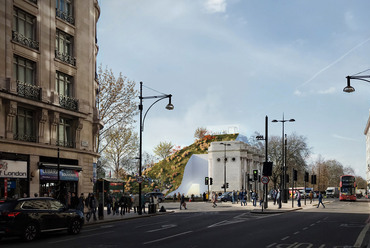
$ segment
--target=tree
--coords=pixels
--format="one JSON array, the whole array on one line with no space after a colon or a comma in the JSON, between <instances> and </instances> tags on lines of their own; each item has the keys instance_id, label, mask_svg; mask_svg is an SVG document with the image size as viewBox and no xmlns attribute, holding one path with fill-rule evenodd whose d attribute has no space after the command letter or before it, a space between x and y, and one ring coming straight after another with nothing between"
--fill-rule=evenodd
<instances>
[{"instance_id":1,"label":"tree","mask_svg":"<svg viewBox=\"0 0 370 248\"><path fill-rule=\"evenodd\" d=\"M303 179L304 173L308 165L306 161L309 157L311 153L311 149L308 145L306 141L306 137L298 135L294 133L287 137L286 154L286 158L287 174L290 174L292 168L298 170L300 179ZM280 179L283 172L282 170L283 166L282 147L283 149L281 137L277 136L269 136L268 151L269 161L274 163L272 175L270 178L276 189L278 183L281 183ZM258 144L257 148L264 153L264 147L262 143L261 144L257 143Z\"/></svg>"},{"instance_id":2,"label":"tree","mask_svg":"<svg viewBox=\"0 0 370 248\"><path fill-rule=\"evenodd\" d=\"M132 160L137 153L138 147L138 140L137 135L132 129L122 126L111 128L107 133L107 138L109 141L104 152L105 156L108 161L109 165L108 167L113 170L115 177L122 177L123 174L127 174L132 168L127 161Z\"/></svg>"},{"instance_id":3,"label":"tree","mask_svg":"<svg viewBox=\"0 0 370 248\"><path fill-rule=\"evenodd\" d=\"M99 66L98 73L99 90L98 97L98 107L100 119L104 124L104 129L100 130L97 139L97 143L98 153L102 153L106 148L109 145L110 139L108 138L110 129L118 125L125 128L126 131L127 127L134 123L134 117L138 112L137 107L137 103L135 100L138 96L138 91L134 89L136 85L134 81L130 81L120 73L118 78L115 77L112 70L107 68L103 70L102 66Z\"/></svg>"},{"instance_id":4,"label":"tree","mask_svg":"<svg viewBox=\"0 0 370 248\"><path fill-rule=\"evenodd\" d=\"M360 189L367 189L367 183L365 179L360 176L357 176L356 178L357 188Z\"/></svg>"},{"instance_id":5,"label":"tree","mask_svg":"<svg viewBox=\"0 0 370 248\"><path fill-rule=\"evenodd\" d=\"M171 151L174 145L170 142L161 142L154 148L153 152L162 159L164 160L165 159L171 154Z\"/></svg>"},{"instance_id":6,"label":"tree","mask_svg":"<svg viewBox=\"0 0 370 248\"><path fill-rule=\"evenodd\" d=\"M198 127L195 132L194 135L195 138L198 139L203 139L206 134L207 136L208 130L206 128L202 127Z\"/></svg>"}]
</instances>

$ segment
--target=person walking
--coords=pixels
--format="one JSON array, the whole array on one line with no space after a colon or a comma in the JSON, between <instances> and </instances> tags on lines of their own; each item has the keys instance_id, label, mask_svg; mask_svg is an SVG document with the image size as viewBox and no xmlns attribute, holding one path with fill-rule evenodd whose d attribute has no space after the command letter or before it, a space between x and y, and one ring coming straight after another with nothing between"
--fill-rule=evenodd
<instances>
[{"instance_id":1,"label":"person walking","mask_svg":"<svg viewBox=\"0 0 370 248\"><path fill-rule=\"evenodd\" d=\"M312 204L313 200L313 193L311 190L309 194L310 204Z\"/></svg>"},{"instance_id":2,"label":"person walking","mask_svg":"<svg viewBox=\"0 0 370 248\"><path fill-rule=\"evenodd\" d=\"M212 203L213 203L212 207L215 207L213 208L217 207L217 196L215 192L213 192L212 195Z\"/></svg>"},{"instance_id":3,"label":"person walking","mask_svg":"<svg viewBox=\"0 0 370 248\"><path fill-rule=\"evenodd\" d=\"M325 206L322 201L323 197L320 191L319 193L318 202L319 200L317 207L318 209L320 205L320 203L321 203L324 209L325 207Z\"/></svg>"},{"instance_id":4,"label":"person walking","mask_svg":"<svg viewBox=\"0 0 370 248\"><path fill-rule=\"evenodd\" d=\"M277 198L276 200L277 195L277 191L278 190L274 189L272 194L273 200L274 203L272 204L276 205L276 202Z\"/></svg>"},{"instance_id":5,"label":"person walking","mask_svg":"<svg viewBox=\"0 0 370 248\"><path fill-rule=\"evenodd\" d=\"M109 215L111 214L112 204L112 196L109 194L108 193L107 200L107 214Z\"/></svg>"},{"instance_id":6,"label":"person walking","mask_svg":"<svg viewBox=\"0 0 370 248\"><path fill-rule=\"evenodd\" d=\"M299 189L297 192L297 206L300 207L301 207L301 195Z\"/></svg>"},{"instance_id":7,"label":"person walking","mask_svg":"<svg viewBox=\"0 0 370 248\"><path fill-rule=\"evenodd\" d=\"M232 204L235 204L235 197L236 199L235 194L236 196L235 190L233 190L232 195Z\"/></svg>"},{"instance_id":8,"label":"person walking","mask_svg":"<svg viewBox=\"0 0 370 248\"><path fill-rule=\"evenodd\" d=\"M242 205L246 206L247 205L246 201L247 203L247 195L245 191L241 191L240 194L241 194L240 198L241 206L244 206Z\"/></svg>"},{"instance_id":9,"label":"person walking","mask_svg":"<svg viewBox=\"0 0 370 248\"><path fill-rule=\"evenodd\" d=\"M185 200L184 193L181 195L180 202L180 210L181 210L183 206L186 210L187 209L186 206Z\"/></svg>"},{"instance_id":10,"label":"person walking","mask_svg":"<svg viewBox=\"0 0 370 248\"><path fill-rule=\"evenodd\" d=\"M279 210L282 206L281 199L281 194L280 189L278 189L276 198L278 205Z\"/></svg>"},{"instance_id":11,"label":"person walking","mask_svg":"<svg viewBox=\"0 0 370 248\"><path fill-rule=\"evenodd\" d=\"M125 207L124 203L125 199L124 198L124 194L122 194L119 200L119 206L121 207L120 214L121 215L125 215Z\"/></svg>"},{"instance_id":12,"label":"person walking","mask_svg":"<svg viewBox=\"0 0 370 248\"><path fill-rule=\"evenodd\" d=\"M79 205L79 199L76 194L77 193L72 192L71 197L71 208L73 209L77 209L78 203Z\"/></svg>"},{"instance_id":13,"label":"person walking","mask_svg":"<svg viewBox=\"0 0 370 248\"><path fill-rule=\"evenodd\" d=\"M252 194L253 206L256 206L257 196L256 192L253 190Z\"/></svg>"},{"instance_id":14,"label":"person walking","mask_svg":"<svg viewBox=\"0 0 370 248\"><path fill-rule=\"evenodd\" d=\"M95 197L93 193L90 193L88 198L86 199L87 201L87 205L89 210L87 214L86 215L86 219L88 222L93 214L93 218L95 221L97 220L96 215L96 210L97 202Z\"/></svg>"},{"instance_id":15,"label":"person walking","mask_svg":"<svg viewBox=\"0 0 370 248\"><path fill-rule=\"evenodd\" d=\"M81 193L79 199L78 197L78 201L77 210L80 210L83 214L84 212L84 204L85 200L84 197L84 193Z\"/></svg>"}]
</instances>

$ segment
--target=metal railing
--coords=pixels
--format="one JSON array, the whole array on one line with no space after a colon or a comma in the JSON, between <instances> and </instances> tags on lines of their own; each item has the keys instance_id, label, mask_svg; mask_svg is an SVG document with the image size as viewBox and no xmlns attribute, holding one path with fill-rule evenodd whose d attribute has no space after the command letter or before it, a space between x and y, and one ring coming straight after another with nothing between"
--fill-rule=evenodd
<instances>
[{"instance_id":1,"label":"metal railing","mask_svg":"<svg viewBox=\"0 0 370 248\"><path fill-rule=\"evenodd\" d=\"M60 106L69 110L78 110L78 100L74 98L59 94L59 102Z\"/></svg>"},{"instance_id":2,"label":"metal railing","mask_svg":"<svg viewBox=\"0 0 370 248\"><path fill-rule=\"evenodd\" d=\"M14 30L12 32L12 39L13 41L31 48L37 50L39 50L39 42L27 37L20 33Z\"/></svg>"},{"instance_id":3,"label":"metal railing","mask_svg":"<svg viewBox=\"0 0 370 248\"><path fill-rule=\"evenodd\" d=\"M19 96L23 96L23 97L35 100L40 100L41 94L41 88L38 86L25 83L17 80L17 92Z\"/></svg>"},{"instance_id":4,"label":"metal railing","mask_svg":"<svg viewBox=\"0 0 370 248\"><path fill-rule=\"evenodd\" d=\"M68 14L68 13L62 11L57 8L56 9L56 16L61 19L73 25L74 25L75 20L74 20L73 16Z\"/></svg>"}]
</instances>

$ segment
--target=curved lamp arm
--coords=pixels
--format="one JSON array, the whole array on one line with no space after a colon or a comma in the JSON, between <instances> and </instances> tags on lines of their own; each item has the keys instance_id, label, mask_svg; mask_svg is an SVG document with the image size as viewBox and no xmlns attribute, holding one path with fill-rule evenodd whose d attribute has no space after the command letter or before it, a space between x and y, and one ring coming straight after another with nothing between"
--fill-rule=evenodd
<instances>
[{"instance_id":1,"label":"curved lamp arm","mask_svg":"<svg viewBox=\"0 0 370 248\"><path fill-rule=\"evenodd\" d=\"M154 105L158 102L166 98L170 98L169 103L166 107L167 109L172 110L174 108L172 104L171 103L171 99L172 95L166 95L152 103L148 109L146 111L143 118L142 123L141 129L143 132L144 128L144 124L146 116L148 112L152 107Z\"/></svg>"},{"instance_id":2,"label":"curved lamp arm","mask_svg":"<svg viewBox=\"0 0 370 248\"><path fill-rule=\"evenodd\" d=\"M349 93L353 92L355 91L354 86L353 88L350 84L350 80L353 79L355 79L367 82L369 82L370 84L370 75L365 75L363 76L349 76L345 77L347 78L347 85L343 90L344 92ZM369 79L367 79L368 77Z\"/></svg>"}]
</instances>

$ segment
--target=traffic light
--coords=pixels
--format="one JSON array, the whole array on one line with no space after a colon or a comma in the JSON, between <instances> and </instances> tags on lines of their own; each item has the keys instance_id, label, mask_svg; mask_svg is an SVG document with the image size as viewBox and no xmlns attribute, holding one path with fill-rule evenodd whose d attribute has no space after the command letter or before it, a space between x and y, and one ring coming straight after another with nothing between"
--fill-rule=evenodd
<instances>
[{"instance_id":1,"label":"traffic light","mask_svg":"<svg viewBox=\"0 0 370 248\"><path fill-rule=\"evenodd\" d=\"M316 184L316 175L311 175L311 184Z\"/></svg>"},{"instance_id":2,"label":"traffic light","mask_svg":"<svg viewBox=\"0 0 370 248\"><path fill-rule=\"evenodd\" d=\"M257 181L258 179L258 170L253 170L253 177L254 181Z\"/></svg>"},{"instance_id":3,"label":"traffic light","mask_svg":"<svg viewBox=\"0 0 370 248\"><path fill-rule=\"evenodd\" d=\"M229 188L229 183L226 183L226 188Z\"/></svg>"},{"instance_id":4,"label":"traffic light","mask_svg":"<svg viewBox=\"0 0 370 248\"><path fill-rule=\"evenodd\" d=\"M293 168L293 180L296 181L297 181L297 170L294 170Z\"/></svg>"},{"instance_id":5,"label":"traffic light","mask_svg":"<svg viewBox=\"0 0 370 248\"><path fill-rule=\"evenodd\" d=\"M211 178L209 180L211 186L213 183L213 178Z\"/></svg>"},{"instance_id":6,"label":"traffic light","mask_svg":"<svg viewBox=\"0 0 370 248\"><path fill-rule=\"evenodd\" d=\"M205 185L208 185L209 183L209 177L205 177Z\"/></svg>"},{"instance_id":7,"label":"traffic light","mask_svg":"<svg viewBox=\"0 0 370 248\"><path fill-rule=\"evenodd\" d=\"M263 176L272 176L272 169L273 163L271 162L264 162L263 165Z\"/></svg>"},{"instance_id":8,"label":"traffic light","mask_svg":"<svg viewBox=\"0 0 370 248\"><path fill-rule=\"evenodd\" d=\"M304 182L308 182L309 180L309 173L307 172L305 172Z\"/></svg>"}]
</instances>

